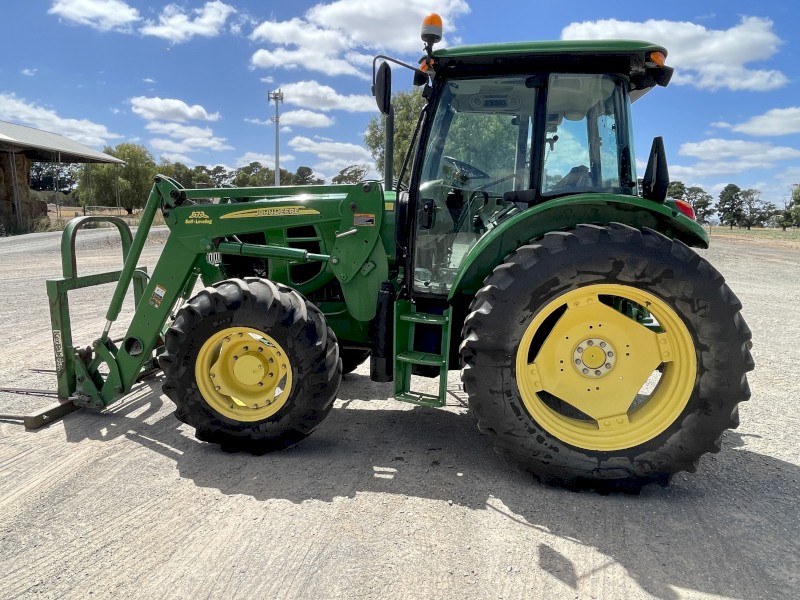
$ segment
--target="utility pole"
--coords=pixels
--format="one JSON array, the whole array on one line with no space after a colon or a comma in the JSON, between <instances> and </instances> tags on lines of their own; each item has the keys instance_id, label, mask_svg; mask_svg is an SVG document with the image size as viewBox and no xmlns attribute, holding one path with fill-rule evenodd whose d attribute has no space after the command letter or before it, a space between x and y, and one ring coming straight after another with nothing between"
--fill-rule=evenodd
<instances>
[{"instance_id":1,"label":"utility pole","mask_svg":"<svg viewBox=\"0 0 800 600\"><path fill-rule=\"evenodd\" d=\"M273 92L268 92L268 101L275 101L275 116L271 119L275 126L275 185L280 186L279 146L279 123L280 119L279 110L279 103L283 102L284 98L283 92L279 89Z\"/></svg>"}]
</instances>

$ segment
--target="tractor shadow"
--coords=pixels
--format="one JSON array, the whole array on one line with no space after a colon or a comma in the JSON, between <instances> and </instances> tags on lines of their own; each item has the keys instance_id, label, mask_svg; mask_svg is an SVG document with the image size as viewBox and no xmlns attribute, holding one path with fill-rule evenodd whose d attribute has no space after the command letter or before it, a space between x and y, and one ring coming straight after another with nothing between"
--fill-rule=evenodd
<instances>
[{"instance_id":1,"label":"tractor shadow","mask_svg":"<svg viewBox=\"0 0 800 600\"><path fill-rule=\"evenodd\" d=\"M545 485L501 459L479 432L455 393L444 411L383 401L392 395L391 384L374 384L367 376L355 374L344 379L335 409L313 435L292 449L264 456L223 453L215 446L195 441L190 429L176 421L157 381L139 396L101 414L81 411L64 419L69 441L125 437L174 460L181 477L229 495L247 495L259 500L282 499L297 503L312 500L331 502L335 498L354 498L360 492L394 494L450 503L477 511L493 511L499 518L539 532L539 567L579 593L581 580L597 575L555 548L560 540L594 549L625 570L646 592L659 599L678 600L686 590L734 598L794 598L800 582L800 522L796 500L800 495L800 467L744 449L748 438L732 431L724 435L722 453L702 458L698 475L678 474L669 487L647 486L639 496L616 494L602 496L592 492L574 492Z\"/></svg>"}]
</instances>

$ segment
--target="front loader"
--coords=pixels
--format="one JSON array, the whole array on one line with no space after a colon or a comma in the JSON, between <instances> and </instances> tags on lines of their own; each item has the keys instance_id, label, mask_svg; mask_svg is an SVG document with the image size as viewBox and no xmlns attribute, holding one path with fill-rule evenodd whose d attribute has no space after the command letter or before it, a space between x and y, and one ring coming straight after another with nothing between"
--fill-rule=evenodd
<instances>
[{"instance_id":1,"label":"front loader","mask_svg":"<svg viewBox=\"0 0 800 600\"><path fill-rule=\"evenodd\" d=\"M121 272L100 279L119 278L104 330L89 349L72 343L66 292L99 281L80 278L65 265L65 277L49 283L60 397L79 406L103 408L125 395L144 372L160 366L164 373L163 390L176 405L176 417L195 428L197 437L229 449L258 453L291 446L312 432L330 411L342 377L368 358L374 381L393 381L395 399L435 407L445 403L448 370L460 369L471 412L497 449L543 479L564 484L609 489L637 487L695 467L702 453L717 451L723 430L737 426L737 405L749 397L750 333L739 312L740 304L719 273L690 247L707 248L708 237L685 202L666 198L668 176L663 144L657 137L642 181L635 173L630 104L652 88L667 85L672 72L663 47L638 41L537 42L432 49L441 37L441 20L434 14L423 23L424 56L417 67L379 56L373 70L373 89L391 141L391 62L409 68L426 101L404 167L395 175L388 147L386 181L337 186L186 189L167 177L157 176ZM151 274L135 267L154 217L160 210L170 231L160 259ZM132 283L137 307L127 331L115 341L110 332ZM440 379L437 393L412 389L412 374ZM65 234L74 237L81 220Z\"/></svg>"}]
</instances>

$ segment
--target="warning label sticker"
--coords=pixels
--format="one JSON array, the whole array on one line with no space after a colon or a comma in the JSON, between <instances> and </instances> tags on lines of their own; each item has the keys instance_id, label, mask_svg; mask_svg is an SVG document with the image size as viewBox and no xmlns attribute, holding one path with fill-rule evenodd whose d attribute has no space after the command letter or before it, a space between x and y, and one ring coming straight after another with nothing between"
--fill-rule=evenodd
<instances>
[{"instance_id":1,"label":"warning label sticker","mask_svg":"<svg viewBox=\"0 0 800 600\"><path fill-rule=\"evenodd\" d=\"M354 226L366 226L371 227L375 226L376 220L375 214L363 214L356 213L354 216Z\"/></svg>"}]
</instances>

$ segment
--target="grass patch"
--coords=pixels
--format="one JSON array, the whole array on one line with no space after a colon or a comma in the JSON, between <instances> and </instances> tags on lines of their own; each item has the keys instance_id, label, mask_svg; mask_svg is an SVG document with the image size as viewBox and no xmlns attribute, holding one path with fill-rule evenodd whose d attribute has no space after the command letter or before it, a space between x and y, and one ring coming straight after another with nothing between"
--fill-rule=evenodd
<instances>
[{"instance_id":1,"label":"grass patch","mask_svg":"<svg viewBox=\"0 0 800 600\"><path fill-rule=\"evenodd\" d=\"M712 236L721 236L735 238L746 238L754 240L778 240L800 242L800 228L788 228L785 232L779 228L751 228L751 230L735 228L731 229L725 226L716 226L709 229Z\"/></svg>"}]
</instances>

